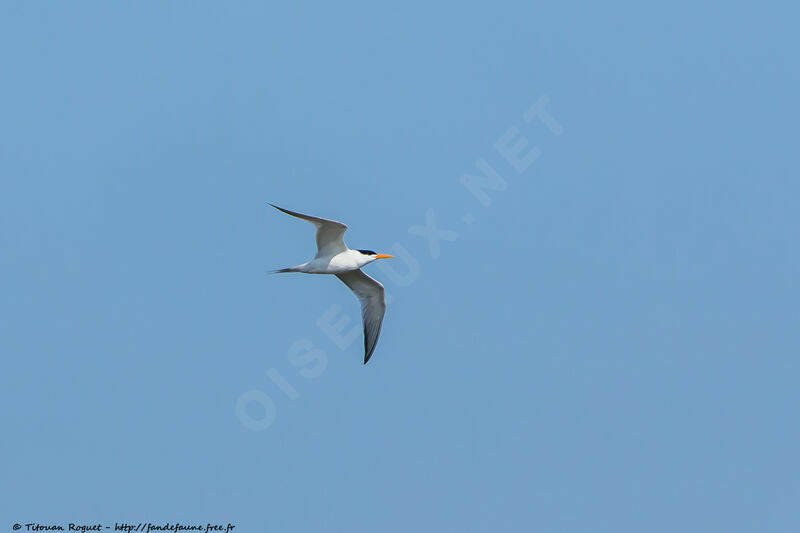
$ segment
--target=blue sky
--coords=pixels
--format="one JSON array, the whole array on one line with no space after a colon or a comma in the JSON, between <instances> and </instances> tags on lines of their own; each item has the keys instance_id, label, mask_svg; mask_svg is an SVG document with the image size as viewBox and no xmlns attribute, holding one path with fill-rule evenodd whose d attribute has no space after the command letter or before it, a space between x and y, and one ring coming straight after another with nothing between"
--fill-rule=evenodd
<instances>
[{"instance_id":1,"label":"blue sky","mask_svg":"<svg viewBox=\"0 0 800 533\"><path fill-rule=\"evenodd\" d=\"M788 2L757 6L740 2L451 4L132 2L38 3L5 1L0 9L0 349L0 403L5 436L0 442L0 528L20 523L231 522L241 531L305 531L796 532L800 526L798 267L799 214L797 8ZM357 300L335 277L265 274L307 260L314 254L312 227L268 207L266 202L348 223L347 244L399 255L365 270L385 284L391 299L379 344L370 365L362 366L361 339L346 335L358 320ZM474 195L462 182L483 164L497 173L494 186ZM524 114L536 102L546 102L547 119Z\"/></svg>"}]
</instances>

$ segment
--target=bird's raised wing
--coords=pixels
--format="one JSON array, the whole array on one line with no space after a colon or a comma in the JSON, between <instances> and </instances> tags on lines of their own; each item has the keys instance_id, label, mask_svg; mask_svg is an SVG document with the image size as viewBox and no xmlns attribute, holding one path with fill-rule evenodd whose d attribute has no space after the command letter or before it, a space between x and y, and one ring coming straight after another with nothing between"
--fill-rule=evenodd
<instances>
[{"instance_id":1,"label":"bird's raised wing","mask_svg":"<svg viewBox=\"0 0 800 533\"><path fill-rule=\"evenodd\" d=\"M374 352L381 329L382 323L386 308L385 292L383 285L360 270L352 270L335 275L342 281L356 294L361 304L364 335L364 345L365 349L364 364L366 364Z\"/></svg>"},{"instance_id":2,"label":"bird's raised wing","mask_svg":"<svg viewBox=\"0 0 800 533\"><path fill-rule=\"evenodd\" d=\"M317 256L322 256L335 255L348 249L343 240L343 236L348 227L344 224L339 222L307 215L295 212L270 204L270 205L283 212L290 215L307 221L313 224L317 228L316 235L316 241L318 249Z\"/></svg>"}]
</instances>

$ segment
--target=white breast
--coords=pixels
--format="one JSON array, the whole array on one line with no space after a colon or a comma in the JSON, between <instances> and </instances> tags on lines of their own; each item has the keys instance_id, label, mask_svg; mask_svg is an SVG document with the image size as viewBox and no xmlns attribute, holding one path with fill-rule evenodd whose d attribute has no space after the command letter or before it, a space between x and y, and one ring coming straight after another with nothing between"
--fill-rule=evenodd
<instances>
[{"instance_id":1,"label":"white breast","mask_svg":"<svg viewBox=\"0 0 800 533\"><path fill-rule=\"evenodd\" d=\"M332 256L317 257L306 265L305 272L309 273L328 274L333 274L355 270L359 269L373 260L372 257L362 254L355 250L348 249Z\"/></svg>"}]
</instances>

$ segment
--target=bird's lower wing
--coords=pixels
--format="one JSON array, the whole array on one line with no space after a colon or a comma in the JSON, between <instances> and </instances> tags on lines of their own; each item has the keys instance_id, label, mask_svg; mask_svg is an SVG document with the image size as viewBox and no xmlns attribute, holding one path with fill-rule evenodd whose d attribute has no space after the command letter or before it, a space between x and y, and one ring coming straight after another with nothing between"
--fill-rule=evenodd
<instances>
[{"instance_id":1,"label":"bird's lower wing","mask_svg":"<svg viewBox=\"0 0 800 533\"><path fill-rule=\"evenodd\" d=\"M374 351L380 334L382 323L386 308L385 293L383 285L360 270L353 270L335 275L342 281L356 294L361 304L364 335L364 346L365 350L364 365L368 362Z\"/></svg>"},{"instance_id":2,"label":"bird's lower wing","mask_svg":"<svg viewBox=\"0 0 800 533\"><path fill-rule=\"evenodd\" d=\"M317 256L334 255L346 250L347 248L343 240L343 236L348 227L345 224L335 221L307 215L288 210L272 204L269 205L287 214L307 221L315 225L317 229L316 234L316 239L318 250Z\"/></svg>"}]
</instances>

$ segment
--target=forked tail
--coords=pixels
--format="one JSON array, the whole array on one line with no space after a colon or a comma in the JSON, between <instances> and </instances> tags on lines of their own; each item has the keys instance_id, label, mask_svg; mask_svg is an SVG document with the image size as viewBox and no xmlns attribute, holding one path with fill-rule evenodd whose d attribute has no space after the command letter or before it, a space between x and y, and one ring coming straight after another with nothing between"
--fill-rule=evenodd
<instances>
[{"instance_id":1,"label":"forked tail","mask_svg":"<svg viewBox=\"0 0 800 533\"><path fill-rule=\"evenodd\" d=\"M288 267L290 268L286 268L275 270L268 271L271 273L281 273L296 272L298 271L296 267Z\"/></svg>"}]
</instances>

